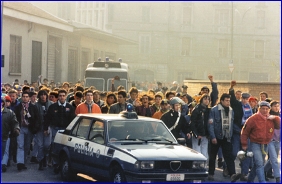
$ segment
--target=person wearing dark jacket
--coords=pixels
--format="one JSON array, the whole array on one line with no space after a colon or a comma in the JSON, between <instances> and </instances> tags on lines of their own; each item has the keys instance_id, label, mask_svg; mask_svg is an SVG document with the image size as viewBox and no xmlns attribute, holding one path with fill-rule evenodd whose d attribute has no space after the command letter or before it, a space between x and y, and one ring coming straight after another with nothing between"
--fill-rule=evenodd
<instances>
[{"instance_id":1,"label":"person wearing dark jacket","mask_svg":"<svg viewBox=\"0 0 282 184\"><path fill-rule=\"evenodd\" d=\"M169 102L169 103L171 106L171 110L170 110L161 116L161 119L169 129L176 139L181 138L182 138L181 134L181 130L190 140L190 133L191 131L187 123L186 124L186 120L183 115L181 115L181 101L183 102L182 104L184 104L184 102L181 99L177 97L173 97Z\"/></svg>"},{"instance_id":2,"label":"person wearing dark jacket","mask_svg":"<svg viewBox=\"0 0 282 184\"><path fill-rule=\"evenodd\" d=\"M63 89L62 89L58 91L58 101L55 103L49 106L48 110L46 115L45 115L43 128L45 136L46 136L50 133L52 136L51 143L53 142L56 134L58 130L65 130L66 128L76 116L75 113L73 106L66 102L67 94L67 92ZM54 171L56 172L58 168L58 164L54 162L53 161ZM51 131L48 132L48 127L50 126Z\"/></svg>"},{"instance_id":3,"label":"person wearing dark jacket","mask_svg":"<svg viewBox=\"0 0 282 184\"><path fill-rule=\"evenodd\" d=\"M2 125L1 133L2 135L2 161L4 153L6 146L6 142L10 135L11 136L15 136L15 137L19 135L20 129L19 124L16 117L15 113L9 109L5 107L5 97L2 97L1 99L1 103L2 109L1 107Z\"/></svg>"},{"instance_id":4,"label":"person wearing dark jacket","mask_svg":"<svg viewBox=\"0 0 282 184\"><path fill-rule=\"evenodd\" d=\"M118 98L117 100L118 102L111 105L108 113L111 114L118 114L123 111L125 111L128 104L129 104L131 103L127 103L126 100L126 95L127 95L125 91L123 90L119 91L118 92ZM135 111L134 107L133 108Z\"/></svg>"},{"instance_id":5,"label":"person wearing dark jacket","mask_svg":"<svg viewBox=\"0 0 282 184\"><path fill-rule=\"evenodd\" d=\"M236 81L231 81L230 86L229 93L231 97L230 100L230 105L232 108L234 112L234 118L233 131L232 142L233 148L232 153L235 161L238 151L242 150L241 146L240 139L241 130L244 125L246 120L251 116L252 116L252 109L248 101L250 94L246 93L241 93L241 101L237 100L236 96L235 95L233 87L236 85ZM249 157L241 161L241 173L240 180L243 181L247 181L247 177L246 177L249 172L249 167L251 167L251 163L252 159ZM248 144L250 144L249 141L248 139ZM252 150L247 150L250 151Z\"/></svg>"},{"instance_id":6,"label":"person wearing dark jacket","mask_svg":"<svg viewBox=\"0 0 282 184\"><path fill-rule=\"evenodd\" d=\"M44 118L50 105L52 104L52 102L48 100L48 94L45 90L41 89L38 93L37 98L38 98L38 102L35 103L36 107L38 108L40 120L42 123L38 132L37 133L35 138L38 145L38 150L37 159L39 162L39 170L43 170L43 166L47 167L46 166L46 157L49 146L50 148L51 142L51 134L47 135L44 135L43 125L44 123Z\"/></svg>"},{"instance_id":7,"label":"person wearing dark jacket","mask_svg":"<svg viewBox=\"0 0 282 184\"><path fill-rule=\"evenodd\" d=\"M200 103L197 105L195 107L192 111L191 118L191 123L190 125L193 133L192 142L192 148L197 151L203 154L207 159L209 158L208 153L208 142L209 144L208 135L209 135L208 128L208 121L210 110L208 106L210 102L210 98L209 95L205 94L203 95L202 95L200 99Z\"/></svg>"},{"instance_id":8,"label":"person wearing dark jacket","mask_svg":"<svg viewBox=\"0 0 282 184\"><path fill-rule=\"evenodd\" d=\"M17 151L17 167L19 171L20 171L27 168L25 165L28 152L30 150L30 146L32 135L33 134L37 133L41 124L37 107L34 105L30 103L30 101L29 92L25 91L22 94L22 101L15 109L15 113L21 129L20 134L17 138L17 142L18 146Z\"/></svg>"},{"instance_id":9,"label":"person wearing dark jacket","mask_svg":"<svg viewBox=\"0 0 282 184\"><path fill-rule=\"evenodd\" d=\"M136 110L137 115L149 117L152 117L155 112L154 108L151 105L150 107L149 100L150 102L153 98L146 94L143 94L140 99L140 100L142 104L142 105L135 107L135 112Z\"/></svg>"}]
</instances>

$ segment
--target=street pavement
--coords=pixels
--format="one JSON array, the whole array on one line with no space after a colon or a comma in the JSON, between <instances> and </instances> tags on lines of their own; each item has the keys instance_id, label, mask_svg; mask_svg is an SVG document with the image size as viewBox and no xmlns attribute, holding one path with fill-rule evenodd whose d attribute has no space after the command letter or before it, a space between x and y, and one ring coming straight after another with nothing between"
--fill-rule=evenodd
<instances>
[{"instance_id":1,"label":"street pavement","mask_svg":"<svg viewBox=\"0 0 282 184\"><path fill-rule=\"evenodd\" d=\"M17 169L16 164L11 161L11 166L7 167L7 172L1 174L1 182L8 183L24 183L37 182L35 183L42 182L47 182L45 183L56 182L54 183L62 182L60 175L61 174L55 174L53 173L53 169L50 167L44 168L44 170L39 172L38 168L38 164L30 163L30 157L27 164L26 165L28 169L20 172ZM227 183L225 182L230 182L230 177L223 177L222 172L223 172L221 168L216 168L214 178L216 183L220 182ZM77 180L80 182L84 182L97 181L89 176L78 174ZM236 173L240 173L239 161L237 160L235 161ZM279 153L279 164L281 164L281 157ZM275 179L270 179L269 183L271 182L275 182ZM239 182L241 183L245 183L238 180L237 183ZM257 177L255 181L256 183L257 181Z\"/></svg>"}]
</instances>

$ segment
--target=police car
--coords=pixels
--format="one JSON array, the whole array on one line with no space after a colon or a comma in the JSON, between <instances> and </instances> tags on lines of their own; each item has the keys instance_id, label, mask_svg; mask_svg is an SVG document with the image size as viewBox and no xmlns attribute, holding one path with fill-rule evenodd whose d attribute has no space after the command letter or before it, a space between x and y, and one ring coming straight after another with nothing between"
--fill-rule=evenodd
<instances>
[{"instance_id":1,"label":"police car","mask_svg":"<svg viewBox=\"0 0 282 184\"><path fill-rule=\"evenodd\" d=\"M73 181L78 173L82 173L99 180L100 178L109 181L117 183L124 182L146 182L171 181L200 182L206 179L208 175L206 168L206 157L194 150L180 144L161 120L139 116L134 112L125 111L120 114L79 114L70 124L65 130L61 130L56 134L52 148L52 153L53 159L59 163L59 171L64 181Z\"/></svg>"}]
</instances>

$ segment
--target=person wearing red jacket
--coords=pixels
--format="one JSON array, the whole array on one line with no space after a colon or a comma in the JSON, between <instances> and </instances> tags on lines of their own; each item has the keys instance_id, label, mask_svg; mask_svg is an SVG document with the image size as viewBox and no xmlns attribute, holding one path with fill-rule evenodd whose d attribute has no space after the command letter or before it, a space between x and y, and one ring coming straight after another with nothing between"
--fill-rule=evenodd
<instances>
[{"instance_id":1,"label":"person wearing red jacket","mask_svg":"<svg viewBox=\"0 0 282 184\"><path fill-rule=\"evenodd\" d=\"M265 101L260 101L259 108L258 112L249 118L248 118L243 127L241 133L241 141L242 149L246 151L247 149L247 139L250 138L250 146L253 153L254 165L248 177L248 182L253 182L257 175L259 182L266 182L265 179L264 167L263 160L266 153L267 148L267 144L271 141L274 133L274 129L280 129L280 122L281 120L279 116L269 115L270 108L270 104Z\"/></svg>"}]
</instances>

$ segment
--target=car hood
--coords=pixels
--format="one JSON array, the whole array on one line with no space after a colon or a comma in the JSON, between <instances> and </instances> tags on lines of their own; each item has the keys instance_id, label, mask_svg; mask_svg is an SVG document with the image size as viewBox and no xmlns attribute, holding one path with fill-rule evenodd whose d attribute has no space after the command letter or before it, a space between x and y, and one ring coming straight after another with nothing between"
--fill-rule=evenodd
<instances>
[{"instance_id":1,"label":"car hood","mask_svg":"<svg viewBox=\"0 0 282 184\"><path fill-rule=\"evenodd\" d=\"M119 150L133 156L134 157L138 159L147 160L165 160L169 159L180 160L206 160L206 157L205 157L200 153L192 149L185 146L179 145L175 145L159 144L150 143L146 144L142 144L142 145L138 144L126 145L116 144L112 144L111 146L118 150Z\"/></svg>"}]
</instances>

